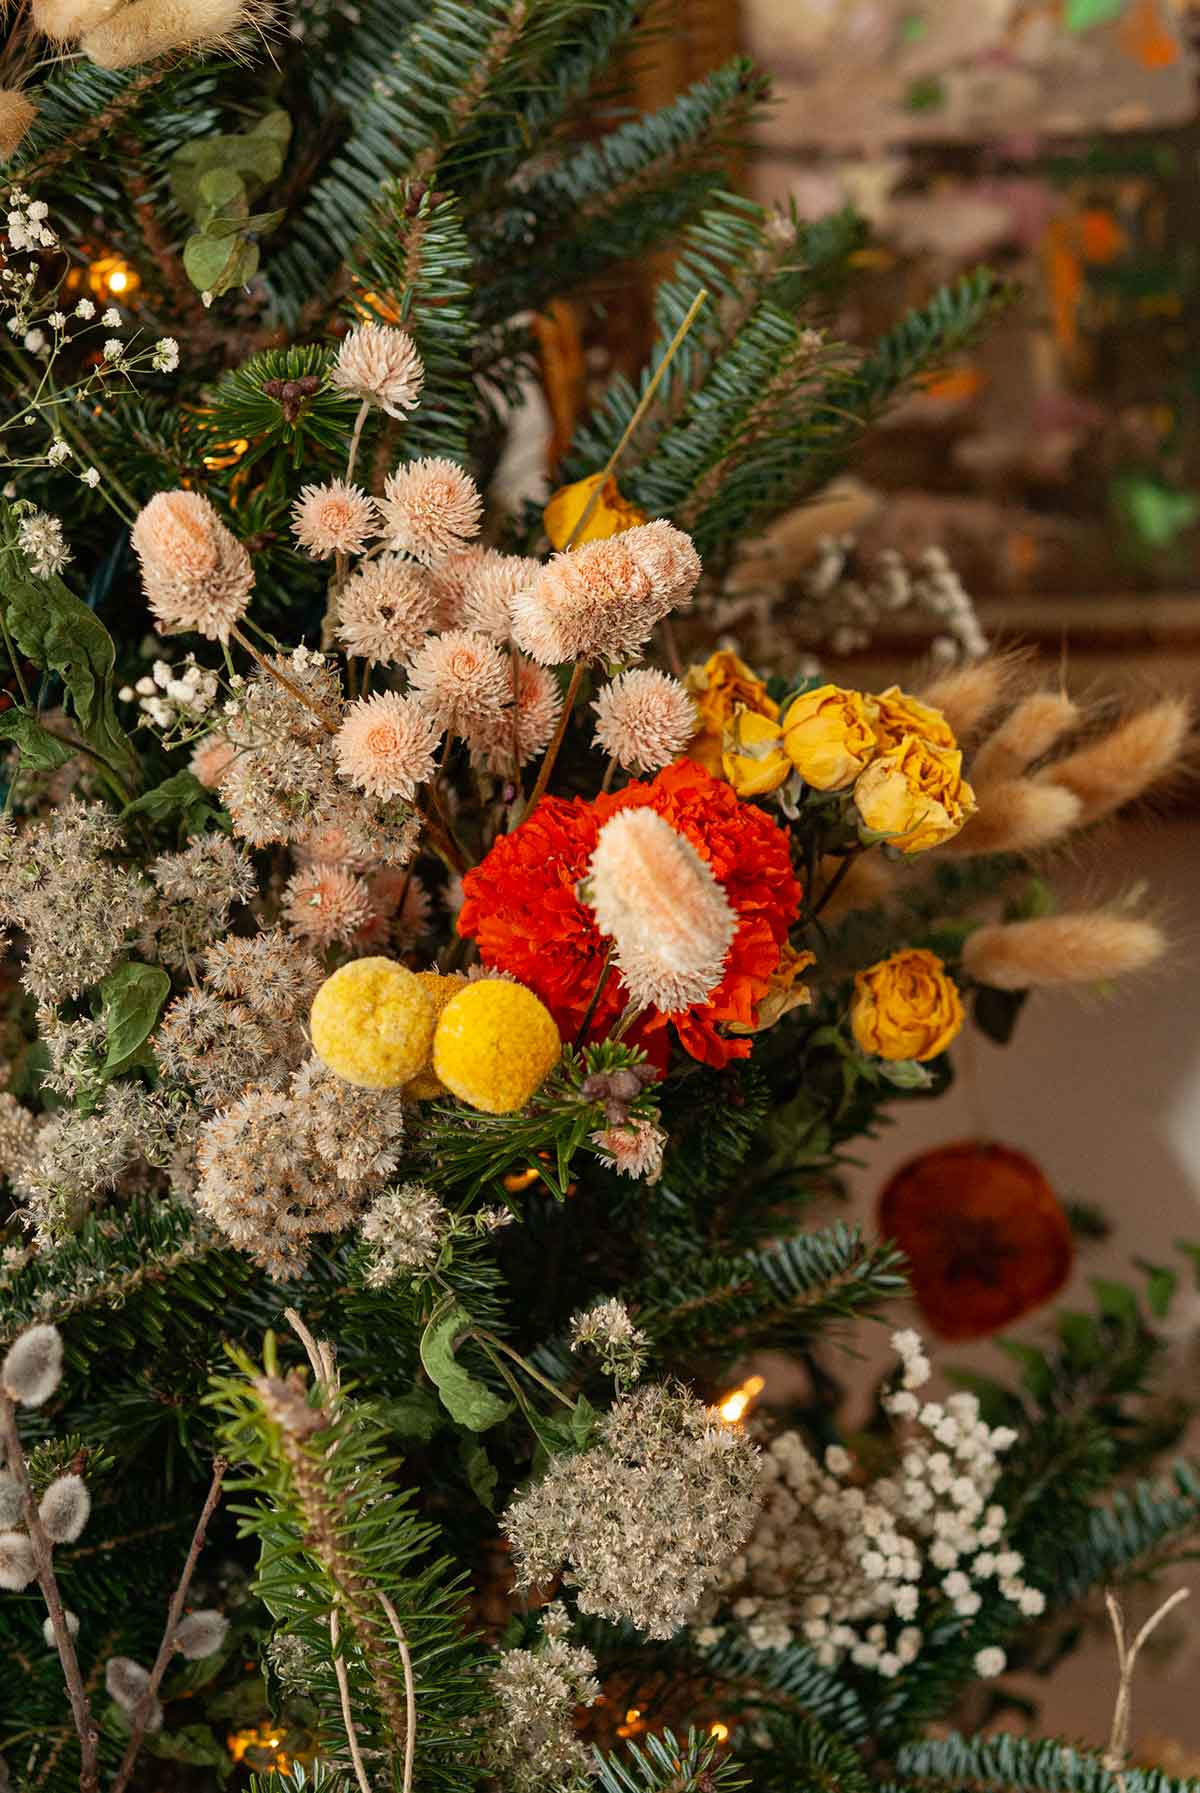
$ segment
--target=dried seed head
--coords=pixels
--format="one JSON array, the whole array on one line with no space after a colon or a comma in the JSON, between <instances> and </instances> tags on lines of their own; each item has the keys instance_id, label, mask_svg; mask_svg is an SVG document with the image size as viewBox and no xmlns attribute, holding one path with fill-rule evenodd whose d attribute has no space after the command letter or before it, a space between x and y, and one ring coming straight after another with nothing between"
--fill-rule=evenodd
<instances>
[{"instance_id":1,"label":"dried seed head","mask_svg":"<svg viewBox=\"0 0 1200 1793\"><path fill-rule=\"evenodd\" d=\"M0 1388L14 1400L27 1407L41 1406L57 1388L62 1372L62 1339L56 1327L43 1323L30 1329L18 1337L0 1365Z\"/></svg>"},{"instance_id":2,"label":"dried seed head","mask_svg":"<svg viewBox=\"0 0 1200 1793\"><path fill-rule=\"evenodd\" d=\"M10 1591L21 1591L35 1578L36 1570L32 1544L24 1533L15 1531L0 1532L0 1588Z\"/></svg>"},{"instance_id":3,"label":"dried seed head","mask_svg":"<svg viewBox=\"0 0 1200 1793\"><path fill-rule=\"evenodd\" d=\"M190 1660L198 1660L215 1654L223 1645L229 1629L229 1622L221 1612L214 1609L204 1609L190 1613L182 1619L175 1633L175 1647Z\"/></svg>"},{"instance_id":4,"label":"dried seed head","mask_svg":"<svg viewBox=\"0 0 1200 1793\"><path fill-rule=\"evenodd\" d=\"M988 854L1032 852L1056 843L1080 822L1081 803L1070 791L1030 779L1017 778L976 788L978 808L960 833L943 844L941 851L960 857Z\"/></svg>"},{"instance_id":5,"label":"dried seed head","mask_svg":"<svg viewBox=\"0 0 1200 1793\"><path fill-rule=\"evenodd\" d=\"M132 1718L136 1713L149 1686L150 1674L146 1669L130 1658L117 1656L108 1660L105 1671L105 1685L110 1697L127 1716ZM161 1728L163 1717L161 1704L155 1699L145 1726L146 1732L155 1733Z\"/></svg>"},{"instance_id":6,"label":"dried seed head","mask_svg":"<svg viewBox=\"0 0 1200 1793\"><path fill-rule=\"evenodd\" d=\"M83 1480L75 1473L56 1478L50 1483L39 1505L39 1515L48 1537L55 1543L74 1542L83 1531L91 1510L91 1499Z\"/></svg>"},{"instance_id":7,"label":"dried seed head","mask_svg":"<svg viewBox=\"0 0 1200 1793\"><path fill-rule=\"evenodd\" d=\"M0 88L0 159L7 159L13 155L27 134L37 115L36 107L21 90L12 88Z\"/></svg>"},{"instance_id":8,"label":"dried seed head","mask_svg":"<svg viewBox=\"0 0 1200 1793\"><path fill-rule=\"evenodd\" d=\"M14 1477L6 1471L0 1471L0 1529L8 1529L14 1527L20 1522L23 1509L23 1499L20 1486Z\"/></svg>"},{"instance_id":9,"label":"dried seed head","mask_svg":"<svg viewBox=\"0 0 1200 1793\"><path fill-rule=\"evenodd\" d=\"M1149 966L1165 953L1167 942L1161 930L1152 923L1099 910L1064 914L1022 922L988 924L973 932L963 948L963 963L969 974L980 982L1002 989L1021 989L1080 983L1100 983Z\"/></svg>"}]
</instances>

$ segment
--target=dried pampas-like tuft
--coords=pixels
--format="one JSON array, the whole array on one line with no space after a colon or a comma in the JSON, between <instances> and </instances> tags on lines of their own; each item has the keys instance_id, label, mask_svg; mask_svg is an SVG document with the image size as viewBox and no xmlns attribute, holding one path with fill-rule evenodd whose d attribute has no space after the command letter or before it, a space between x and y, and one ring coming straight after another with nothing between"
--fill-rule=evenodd
<instances>
[{"instance_id":1,"label":"dried pampas-like tuft","mask_svg":"<svg viewBox=\"0 0 1200 1793\"><path fill-rule=\"evenodd\" d=\"M1081 823L1088 823L1114 813L1177 770L1189 740L1192 720L1191 707L1186 697L1166 697L1131 716L1102 737L1045 768L1037 775L1039 782L1070 790L1081 803Z\"/></svg>"},{"instance_id":2,"label":"dried pampas-like tuft","mask_svg":"<svg viewBox=\"0 0 1200 1793\"><path fill-rule=\"evenodd\" d=\"M988 735L971 762L971 777L974 788L1013 780L1046 755L1079 721L1079 709L1066 693L1046 690L1035 692L1020 700L1001 724Z\"/></svg>"},{"instance_id":3,"label":"dried pampas-like tuft","mask_svg":"<svg viewBox=\"0 0 1200 1793\"><path fill-rule=\"evenodd\" d=\"M1046 848L1060 841L1080 821L1081 805L1071 791L1014 777L976 790L978 809L960 833L943 844L942 851L962 857L999 853L1024 853Z\"/></svg>"},{"instance_id":4,"label":"dried pampas-like tuft","mask_svg":"<svg viewBox=\"0 0 1200 1793\"><path fill-rule=\"evenodd\" d=\"M940 711L951 728L960 745L978 733L983 723L1009 695L1018 676L1025 656L1018 653L992 655L943 674L930 683L919 693L922 702Z\"/></svg>"},{"instance_id":5,"label":"dried pampas-like tuft","mask_svg":"<svg viewBox=\"0 0 1200 1793\"><path fill-rule=\"evenodd\" d=\"M245 28L265 28L275 10L263 0L133 0L100 23L84 31L80 46L93 63L108 69L125 68L172 52L235 51Z\"/></svg>"},{"instance_id":6,"label":"dried pampas-like tuft","mask_svg":"<svg viewBox=\"0 0 1200 1793\"><path fill-rule=\"evenodd\" d=\"M1167 942L1161 930L1151 922L1123 917L1108 909L1070 913L1023 922L987 924L969 937L963 951L963 964L972 977L989 986L1009 990L1101 982L1148 967L1165 953Z\"/></svg>"},{"instance_id":7,"label":"dried pampas-like tuft","mask_svg":"<svg viewBox=\"0 0 1200 1793\"><path fill-rule=\"evenodd\" d=\"M34 28L56 42L70 42L78 40L83 34L105 23L121 6L123 0L32 0L30 14Z\"/></svg>"},{"instance_id":8,"label":"dried pampas-like tuft","mask_svg":"<svg viewBox=\"0 0 1200 1793\"><path fill-rule=\"evenodd\" d=\"M37 115L37 109L20 88L0 88L0 158L7 159L13 155L25 138Z\"/></svg>"}]
</instances>

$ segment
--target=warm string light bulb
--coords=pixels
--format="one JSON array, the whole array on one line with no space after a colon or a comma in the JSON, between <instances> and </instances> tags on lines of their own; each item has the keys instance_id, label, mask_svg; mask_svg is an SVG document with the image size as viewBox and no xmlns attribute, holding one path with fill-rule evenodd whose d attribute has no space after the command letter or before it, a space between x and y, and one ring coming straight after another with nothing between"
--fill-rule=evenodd
<instances>
[{"instance_id":1,"label":"warm string light bulb","mask_svg":"<svg viewBox=\"0 0 1200 1793\"><path fill-rule=\"evenodd\" d=\"M280 1748L284 1740L284 1733L275 1730L268 1720L259 1725L228 1735L226 1740L227 1748L234 1763L241 1763L249 1752L254 1752L256 1759L270 1751L272 1758L267 1767L281 1774L290 1774L291 1760Z\"/></svg>"},{"instance_id":2,"label":"warm string light bulb","mask_svg":"<svg viewBox=\"0 0 1200 1793\"><path fill-rule=\"evenodd\" d=\"M717 1412L722 1422L729 1425L738 1425L757 1400L765 1385L762 1375L752 1375L741 1385L728 1393L717 1405Z\"/></svg>"},{"instance_id":3,"label":"warm string light bulb","mask_svg":"<svg viewBox=\"0 0 1200 1793\"><path fill-rule=\"evenodd\" d=\"M93 293L102 298L111 298L123 301L128 300L141 284L140 277L135 268L114 252L94 258L88 265L87 282Z\"/></svg>"}]
</instances>

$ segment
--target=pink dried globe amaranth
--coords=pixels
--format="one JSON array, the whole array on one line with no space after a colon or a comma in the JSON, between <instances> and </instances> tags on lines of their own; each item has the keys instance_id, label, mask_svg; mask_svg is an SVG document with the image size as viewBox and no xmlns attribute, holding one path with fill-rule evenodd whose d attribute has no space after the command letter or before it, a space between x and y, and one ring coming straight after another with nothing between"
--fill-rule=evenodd
<instances>
[{"instance_id":1,"label":"pink dried globe amaranth","mask_svg":"<svg viewBox=\"0 0 1200 1793\"><path fill-rule=\"evenodd\" d=\"M511 671L506 657L494 642L480 634L460 629L429 637L416 652L408 665L410 689L418 703L442 728L471 740L482 737L487 740L500 722L511 691Z\"/></svg>"},{"instance_id":2,"label":"pink dried globe amaranth","mask_svg":"<svg viewBox=\"0 0 1200 1793\"><path fill-rule=\"evenodd\" d=\"M512 634L512 604L517 594L530 586L541 572L541 563L535 559L487 551L484 558L465 581L461 610L461 626L505 643Z\"/></svg>"},{"instance_id":3,"label":"pink dried globe amaranth","mask_svg":"<svg viewBox=\"0 0 1200 1793\"><path fill-rule=\"evenodd\" d=\"M614 758L622 768L640 772L656 772L680 756L698 729L699 720L694 700L678 680L654 669L632 669L617 676L602 689L592 707L597 713L595 744Z\"/></svg>"},{"instance_id":4,"label":"pink dried globe amaranth","mask_svg":"<svg viewBox=\"0 0 1200 1793\"><path fill-rule=\"evenodd\" d=\"M292 530L300 547L313 559L327 559L336 554L361 554L379 529L379 514L376 501L357 486L342 479L335 479L325 483L304 486L292 509Z\"/></svg>"},{"instance_id":5,"label":"pink dried globe amaranth","mask_svg":"<svg viewBox=\"0 0 1200 1793\"><path fill-rule=\"evenodd\" d=\"M591 1134L591 1142L598 1150L601 1163L625 1177L653 1184L660 1179L668 1136L650 1117L636 1116L625 1123L610 1125Z\"/></svg>"},{"instance_id":6,"label":"pink dried globe amaranth","mask_svg":"<svg viewBox=\"0 0 1200 1793\"><path fill-rule=\"evenodd\" d=\"M633 808L618 812L602 826L588 869L584 894L600 932L614 940L614 959L634 1002L669 1015L706 1001L723 977L726 957L737 928L737 917L716 877L688 840L652 809Z\"/></svg>"},{"instance_id":7,"label":"pink dried globe amaranth","mask_svg":"<svg viewBox=\"0 0 1200 1793\"><path fill-rule=\"evenodd\" d=\"M368 322L351 331L341 343L330 377L333 386L379 406L392 417L399 419L416 407L424 381L424 367L412 338L405 329Z\"/></svg>"},{"instance_id":8,"label":"pink dried globe amaranth","mask_svg":"<svg viewBox=\"0 0 1200 1793\"><path fill-rule=\"evenodd\" d=\"M625 532L621 539L649 579L660 600L670 609L680 609L689 605L702 570L702 563L690 536L665 519L656 519Z\"/></svg>"},{"instance_id":9,"label":"pink dried globe amaranth","mask_svg":"<svg viewBox=\"0 0 1200 1793\"><path fill-rule=\"evenodd\" d=\"M224 642L244 613L255 581L249 553L224 524L209 501L198 493L176 490L157 494L141 511L132 529L132 542L140 563L144 589L160 633L187 630Z\"/></svg>"},{"instance_id":10,"label":"pink dried globe amaranth","mask_svg":"<svg viewBox=\"0 0 1200 1793\"><path fill-rule=\"evenodd\" d=\"M438 598L429 576L412 562L396 555L385 555L364 564L345 585L339 595L337 636L349 654L384 663L403 662L413 653L437 622Z\"/></svg>"},{"instance_id":11,"label":"pink dried globe amaranth","mask_svg":"<svg viewBox=\"0 0 1200 1793\"><path fill-rule=\"evenodd\" d=\"M197 745L189 759L189 769L198 782L211 790L216 790L225 774L236 757L237 749L221 731L214 731Z\"/></svg>"},{"instance_id":12,"label":"pink dried globe amaranth","mask_svg":"<svg viewBox=\"0 0 1200 1793\"><path fill-rule=\"evenodd\" d=\"M339 773L372 797L412 799L418 786L430 780L434 770L434 755L442 732L435 721L413 698L389 692L363 699L351 705L333 743Z\"/></svg>"},{"instance_id":13,"label":"pink dried globe amaranth","mask_svg":"<svg viewBox=\"0 0 1200 1793\"><path fill-rule=\"evenodd\" d=\"M381 507L391 547L430 567L467 545L478 533L482 517L482 498L471 476L453 461L440 457L421 458L398 467L386 480Z\"/></svg>"},{"instance_id":14,"label":"pink dried globe amaranth","mask_svg":"<svg viewBox=\"0 0 1200 1793\"><path fill-rule=\"evenodd\" d=\"M490 561L494 551L475 542L449 554L427 572L435 594L436 608L434 630L442 632L462 626L463 612L467 590L480 569Z\"/></svg>"},{"instance_id":15,"label":"pink dried globe amaranth","mask_svg":"<svg viewBox=\"0 0 1200 1793\"><path fill-rule=\"evenodd\" d=\"M513 598L513 637L524 652L544 666L582 659L622 659L640 650L663 611L656 613L651 582L624 544L624 535L590 543L574 551L555 554L541 570L535 582Z\"/></svg>"},{"instance_id":16,"label":"pink dried globe amaranth","mask_svg":"<svg viewBox=\"0 0 1200 1793\"><path fill-rule=\"evenodd\" d=\"M472 757L475 764L497 775L511 774L516 766L523 766L543 752L553 734L561 713L563 698L557 679L546 668L515 654L515 707L511 699L494 732L481 731L472 740Z\"/></svg>"},{"instance_id":17,"label":"pink dried globe amaranth","mask_svg":"<svg viewBox=\"0 0 1200 1793\"><path fill-rule=\"evenodd\" d=\"M365 881L341 866L317 861L295 873L285 887L282 900L283 914L292 932L315 947L324 948L335 943L348 944L371 920L374 907Z\"/></svg>"}]
</instances>

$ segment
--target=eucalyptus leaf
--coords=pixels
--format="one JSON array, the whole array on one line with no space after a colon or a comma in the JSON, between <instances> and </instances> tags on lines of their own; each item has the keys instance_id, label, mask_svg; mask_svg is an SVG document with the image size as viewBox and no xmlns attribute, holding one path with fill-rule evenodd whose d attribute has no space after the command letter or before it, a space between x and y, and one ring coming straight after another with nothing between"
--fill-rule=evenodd
<instances>
[{"instance_id":1,"label":"eucalyptus leaf","mask_svg":"<svg viewBox=\"0 0 1200 1793\"><path fill-rule=\"evenodd\" d=\"M445 1422L443 1413L436 1399L424 1387L416 1387L407 1394L380 1404L381 1419L400 1437L427 1443Z\"/></svg>"},{"instance_id":2,"label":"eucalyptus leaf","mask_svg":"<svg viewBox=\"0 0 1200 1793\"><path fill-rule=\"evenodd\" d=\"M55 770L73 757L73 749L48 732L30 711L14 708L0 714L0 740L12 741L19 750L23 765L34 770Z\"/></svg>"},{"instance_id":3,"label":"eucalyptus leaf","mask_svg":"<svg viewBox=\"0 0 1200 1793\"><path fill-rule=\"evenodd\" d=\"M256 192L277 179L282 170L292 127L288 114L280 109L267 114L247 133L220 135L194 140L183 145L170 160L171 195L181 211L194 219L197 211L201 183L206 175L216 170L227 170L239 176L248 191Z\"/></svg>"},{"instance_id":4,"label":"eucalyptus leaf","mask_svg":"<svg viewBox=\"0 0 1200 1793\"><path fill-rule=\"evenodd\" d=\"M143 794L125 807L121 815L122 824L143 820L153 824L166 824L177 820L186 835L204 833L212 823L221 824L222 813L212 805L210 793L190 771L182 770Z\"/></svg>"},{"instance_id":5,"label":"eucalyptus leaf","mask_svg":"<svg viewBox=\"0 0 1200 1793\"><path fill-rule=\"evenodd\" d=\"M10 630L21 652L40 669L60 676L84 741L126 781L136 784L140 775L137 757L116 715L113 687L115 649L106 629L93 612L56 577L38 578L11 571L11 561L5 571L0 599L5 603Z\"/></svg>"},{"instance_id":6,"label":"eucalyptus leaf","mask_svg":"<svg viewBox=\"0 0 1200 1793\"><path fill-rule=\"evenodd\" d=\"M105 1023L107 1050L104 1066L106 1072L113 1072L136 1053L153 1031L164 1003L170 991L170 978L162 968L131 961L115 967L102 981L99 987Z\"/></svg>"},{"instance_id":7,"label":"eucalyptus leaf","mask_svg":"<svg viewBox=\"0 0 1200 1793\"><path fill-rule=\"evenodd\" d=\"M510 1413L510 1405L473 1377L458 1361L454 1353L454 1342L474 1325L470 1315L453 1304L448 1310L443 1307L436 1310L425 1330L420 1343L421 1360L452 1418L470 1431L481 1432L501 1422Z\"/></svg>"},{"instance_id":8,"label":"eucalyptus leaf","mask_svg":"<svg viewBox=\"0 0 1200 1793\"><path fill-rule=\"evenodd\" d=\"M491 1511L495 1511L495 1496L498 1483L498 1472L490 1460L482 1444L476 1439L463 1437L460 1444L460 1457L467 1475L469 1486L484 1507Z\"/></svg>"},{"instance_id":9,"label":"eucalyptus leaf","mask_svg":"<svg viewBox=\"0 0 1200 1793\"><path fill-rule=\"evenodd\" d=\"M183 261L188 277L199 291L218 297L229 290L247 284L257 271L260 257L257 244L245 242L239 238L225 239L198 234L187 238L183 252Z\"/></svg>"}]
</instances>

